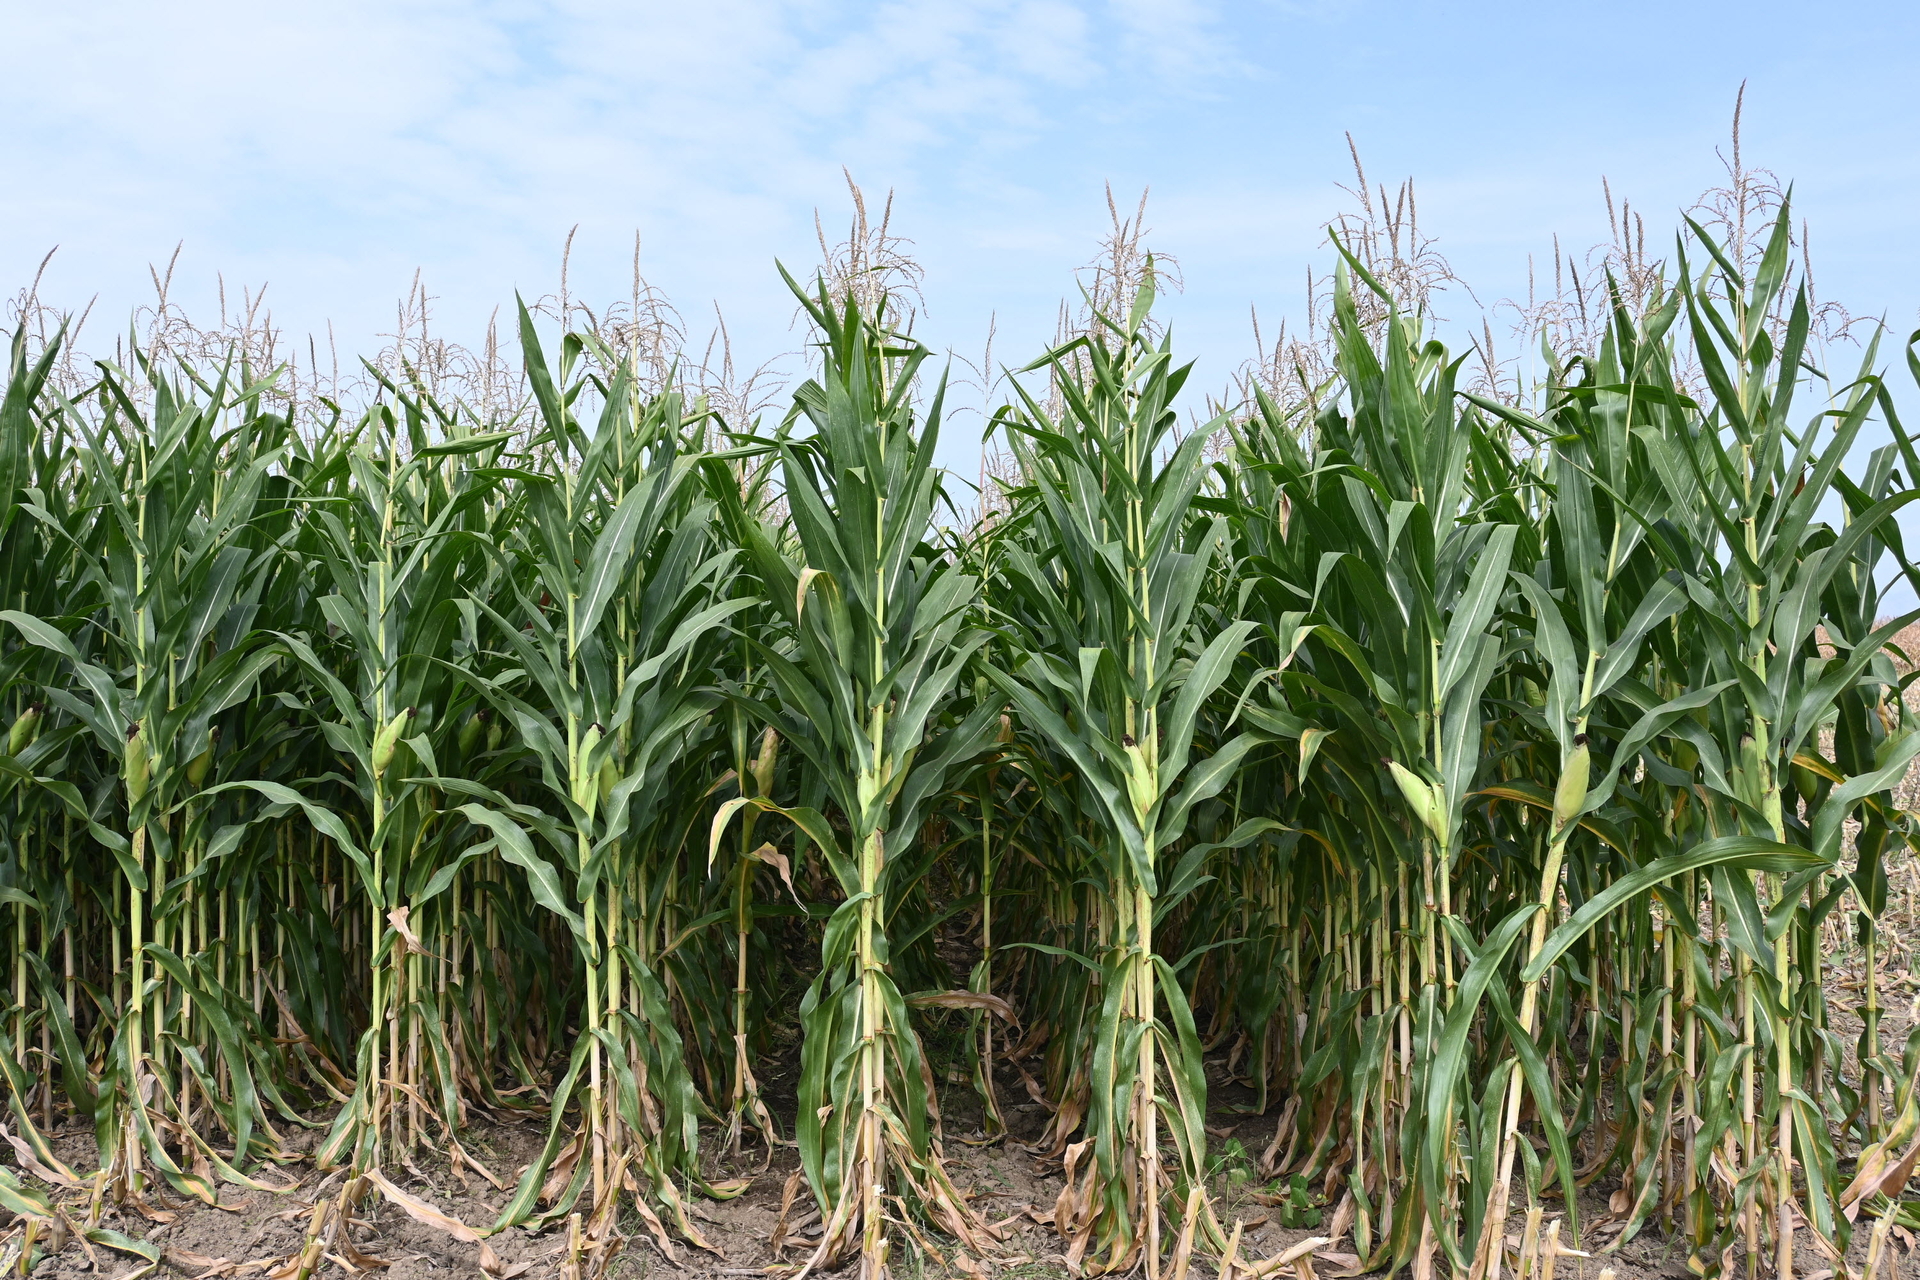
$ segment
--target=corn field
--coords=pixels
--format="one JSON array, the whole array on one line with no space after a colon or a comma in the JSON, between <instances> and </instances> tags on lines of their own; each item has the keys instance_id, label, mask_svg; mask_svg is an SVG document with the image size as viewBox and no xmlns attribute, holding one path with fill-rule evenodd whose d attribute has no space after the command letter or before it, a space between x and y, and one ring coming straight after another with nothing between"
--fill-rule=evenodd
<instances>
[{"instance_id":1,"label":"corn field","mask_svg":"<svg viewBox=\"0 0 1920 1280\"><path fill-rule=\"evenodd\" d=\"M367 1265L353 1215L380 1197L473 1243L508 1228L565 1230L567 1274L601 1274L627 1239L675 1258L708 1246L696 1210L796 1148L786 1202L815 1202L819 1223L770 1274L994 1258L1004 1232L946 1154L953 1143L1008 1143L1013 1087L1045 1106L1029 1155L1065 1176L1046 1218L1074 1274L1312 1273L1309 1252L1248 1258L1220 1198L1207 1125L1224 1091L1273 1128L1255 1172L1326 1208L1310 1249L1345 1241L1360 1270L1540 1280L1567 1249L1598 1253L1649 1231L1680 1241L1697 1276L1791 1275L1808 1249L1851 1278L1850 1245L1920 1223L1901 1195L1920 1155L1920 1044L1887 981L1889 896L1920 833L1901 788L1920 741L1887 590L1920 581L1900 535L1920 474L1894 395L1920 359L1872 341L1849 369L1819 369L1786 210L1745 255L1693 224L1665 272L1611 289L1589 344L1549 339L1525 395L1466 386L1462 360L1356 256L1340 262L1321 370L1262 387L1206 422L1181 418L1189 372L1153 320L1155 271L1010 380L988 429L1007 473L977 507L933 460L948 391L885 292L798 283L815 369L782 414L732 415L590 329L547 336L522 307L525 409L491 415L389 369L364 408L280 393L277 369L138 348L61 379L62 341L16 332L0 425L1 920L9 994L0 1024L12 1162L0 1175L21 1266L75 1238L159 1265L159 1250L103 1223L140 1209L325 1183L277 1280ZM458 1222L402 1188L428 1155L500 1190L496 1222ZM477 1132L527 1117L543 1136L525 1168L492 1167ZM943 1125L937 1079L977 1100L979 1126ZM797 1077L775 1099L766 1067L797 1042Z\"/></svg>"}]
</instances>

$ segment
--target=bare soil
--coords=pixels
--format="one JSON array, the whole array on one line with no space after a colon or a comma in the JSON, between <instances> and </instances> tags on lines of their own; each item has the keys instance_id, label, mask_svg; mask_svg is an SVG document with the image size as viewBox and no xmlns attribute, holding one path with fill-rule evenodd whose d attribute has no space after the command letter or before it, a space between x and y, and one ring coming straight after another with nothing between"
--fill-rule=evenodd
<instances>
[{"instance_id":1,"label":"bare soil","mask_svg":"<svg viewBox=\"0 0 1920 1280\"><path fill-rule=\"evenodd\" d=\"M1063 1185L1058 1162L1042 1162L1022 1147L1044 1129L1047 1115L1039 1103L1016 1103L1017 1078L1000 1096L1014 1134L991 1146L965 1140L978 1134L978 1103L964 1084L945 1090L946 1155L955 1182L1007 1237L996 1258L953 1259L947 1241L927 1241L947 1256L924 1253L907 1238L896 1241L894 1271L903 1280L1049 1280L1067 1275L1062 1241L1045 1219ZM143 1204L105 1207L99 1225L162 1248L162 1274L210 1279L226 1276L289 1280L315 1202L338 1194L341 1178L307 1171L295 1188L282 1194L225 1190L219 1208L155 1190ZM751 1148L740 1161L715 1159L714 1176L751 1176L748 1190L731 1201L691 1200L699 1228L716 1250L711 1253L680 1243L670 1261L631 1210L619 1226L628 1241L606 1273L611 1280L698 1280L776 1274L807 1257L805 1243L771 1248L784 1188L799 1164L793 1148ZM459 1240L371 1193L354 1215L354 1257L338 1250L313 1273L328 1280L343 1280L371 1267L390 1280L460 1275L482 1280L538 1280L561 1274L569 1238L564 1222L537 1234L516 1227L486 1239L488 1269L482 1270L482 1245ZM1622 1280L1685 1280L1686 1246L1649 1228L1621 1246L1605 1185L1583 1195L1584 1248L1595 1256L1560 1258L1556 1280L1602 1280L1605 1270ZM485 1229L507 1197L470 1171L458 1175L442 1150L424 1148L387 1175L406 1192L465 1225ZM1222 1223L1242 1225L1241 1258L1256 1263L1325 1228L1288 1228L1258 1198L1265 1189L1223 1172L1214 1185ZM469 1151L505 1180L533 1157L544 1135L543 1115L519 1123L476 1123L466 1140ZM1235 1110L1252 1100L1215 1065L1213 1132L1216 1153L1235 1143L1252 1154L1264 1149L1273 1133L1276 1119ZM29 1273L41 1280L128 1276L145 1265L140 1259L76 1240ZM77 1168L91 1167L92 1135L73 1125L56 1135L56 1152ZM1330 1280L1350 1266L1351 1239L1334 1241L1315 1257L1318 1276ZM1802 1243L1796 1269L1799 1280L1829 1280L1834 1264ZM1882 1275L1920 1277L1913 1239L1903 1239ZM789 1217L790 1232L817 1232L803 1186ZM1864 1260L1866 1230L1860 1230L1847 1262L1857 1275ZM1191 1275L1208 1280L1216 1268L1196 1258ZM1517 1241L1525 1216L1515 1214L1508 1231Z\"/></svg>"}]
</instances>

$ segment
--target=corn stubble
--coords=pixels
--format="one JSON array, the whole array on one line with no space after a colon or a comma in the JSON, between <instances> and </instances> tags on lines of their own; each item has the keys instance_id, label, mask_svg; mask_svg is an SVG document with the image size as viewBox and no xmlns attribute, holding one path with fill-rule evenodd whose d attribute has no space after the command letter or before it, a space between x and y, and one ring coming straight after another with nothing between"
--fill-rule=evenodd
<instances>
[{"instance_id":1,"label":"corn stubble","mask_svg":"<svg viewBox=\"0 0 1920 1280\"><path fill-rule=\"evenodd\" d=\"M1173 407L1189 375L1152 323L1155 273L1023 372L992 421L1010 476L973 524L948 523L949 479L931 464L946 392L880 292L794 285L816 337L817 370L776 424L727 418L594 333L567 333L551 359L524 309L525 411L491 420L393 375L361 415L276 395L270 372L144 357L75 382L17 334L0 425L0 680L13 714L0 767L11 1002L0 1033L17 1164L0 1175L27 1257L65 1235L155 1256L99 1223L104 1206L282 1188L308 1164L344 1173L283 1275L355 1258L354 1206L376 1193L464 1238L565 1223L573 1273L602 1269L630 1230L669 1253L705 1247L690 1200L736 1196L778 1145L794 1143L821 1222L789 1265L881 1276L913 1258L992 1257L1001 1237L946 1164L944 1141L1009 1142L1001 1087L1016 1072L1047 1114L1029 1149L1066 1174L1050 1219L1075 1272L1184 1275L1197 1254L1253 1276L1312 1266L1302 1251L1254 1262L1217 1211L1207 1129L1209 1072L1278 1124L1256 1171L1363 1268L1545 1276L1566 1248L1612 1248L1650 1227L1680 1239L1698 1276L1793 1272L1797 1239L1838 1268L1863 1213L1877 1260L1920 1211L1899 1200L1920 1149L1920 1038L1884 1034L1889 870L1916 830L1897 793L1920 746L1882 588L1905 574L1900 524L1920 468L1871 345L1856 374L1816 372L1783 209L1767 243L1743 258L1692 226L1668 275L1622 292L1589 351L1547 344L1545 386L1523 400L1460 387L1460 365L1356 258L1340 267L1323 379L1184 428ZM457 1223L393 1181L425 1146L501 1193L496 1222ZM539 1116L546 1135L525 1169L488 1169L476 1123ZM979 1132L944 1132L932 1084L945 1071L979 1091ZM797 1107L783 1122L760 1079L797 1036ZM75 1120L94 1129L98 1171L64 1165L49 1134ZM1838 946L1859 994L1826 979ZM940 945L974 949L964 983Z\"/></svg>"}]
</instances>

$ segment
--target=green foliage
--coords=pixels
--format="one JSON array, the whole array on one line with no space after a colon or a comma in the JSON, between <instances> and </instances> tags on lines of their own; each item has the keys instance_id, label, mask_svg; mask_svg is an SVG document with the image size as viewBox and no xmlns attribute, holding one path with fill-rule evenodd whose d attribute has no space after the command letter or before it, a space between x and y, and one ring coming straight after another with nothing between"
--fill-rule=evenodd
<instances>
[{"instance_id":1,"label":"green foliage","mask_svg":"<svg viewBox=\"0 0 1920 1280\"><path fill-rule=\"evenodd\" d=\"M1274 1194L1279 1197L1275 1217L1281 1226L1292 1229L1306 1229L1321 1226L1324 1212L1309 1190L1308 1181L1304 1175L1295 1173L1283 1183L1274 1183Z\"/></svg>"},{"instance_id":2,"label":"green foliage","mask_svg":"<svg viewBox=\"0 0 1920 1280\"><path fill-rule=\"evenodd\" d=\"M729 1197L789 1126L824 1224L813 1262L919 1263L931 1228L979 1258L997 1243L944 1161L948 1142L1014 1137L1009 1083L1047 1104L1028 1147L1067 1175L1053 1218L1081 1272L1154 1270L1178 1239L1224 1248L1209 1188L1264 1185L1285 1228L1347 1231L1367 1268L1500 1267L1508 1214L1538 1207L1579 1238L1578 1189L1614 1185L1618 1241L1651 1226L1685 1242L1696 1274L1717 1278L1736 1245L1790 1251L1796 1231L1843 1250L1858 1212L1887 1209L1920 1120L1920 1050L1881 1033L1889 876L1917 835L1901 789L1920 747L1890 584L1920 582L1903 544L1920 465L1873 342L1853 373L1822 373L1786 210L1750 253L1691 227L1666 275L1619 287L1592 350L1549 339L1539 388L1512 400L1465 388L1461 363L1353 259L1338 274L1323 382L1182 423L1189 369L1152 325L1152 267L1111 314L1018 372L992 427L1014 470L981 519L956 525L954 483L934 465L946 390L882 297L797 285L817 362L778 422L726 421L589 333L548 338L520 311L529 403L498 422L391 378L357 415L278 399L272 372L144 354L77 387L15 334L0 416L0 925L11 977L0 1051L21 1170L0 1177L8 1210L52 1222L54 1186L80 1185L47 1136L61 1115L92 1122L104 1196L278 1186L271 1165L346 1166L340 1207L429 1143L466 1169L475 1122L532 1111L545 1136L487 1230L581 1219L601 1243L631 1210L665 1250L704 1245L688 1196ZM1205 1120L1223 1098L1274 1123L1271 1146L1209 1148ZM983 1133L943 1131L938 1083L979 1092ZM774 1060L798 1079L794 1114L775 1116L758 1082ZM333 1111L309 1158L287 1136Z\"/></svg>"}]
</instances>

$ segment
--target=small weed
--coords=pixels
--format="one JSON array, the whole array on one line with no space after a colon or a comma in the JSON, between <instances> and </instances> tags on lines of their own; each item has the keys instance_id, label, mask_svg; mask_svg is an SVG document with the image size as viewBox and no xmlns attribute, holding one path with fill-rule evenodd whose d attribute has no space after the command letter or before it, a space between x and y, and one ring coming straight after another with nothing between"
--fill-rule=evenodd
<instances>
[{"instance_id":1,"label":"small weed","mask_svg":"<svg viewBox=\"0 0 1920 1280\"><path fill-rule=\"evenodd\" d=\"M1304 1175L1294 1174L1285 1184L1275 1181L1272 1193L1279 1200L1276 1216L1280 1226L1296 1229L1318 1227L1323 1219L1322 1201L1310 1191L1308 1181Z\"/></svg>"}]
</instances>

